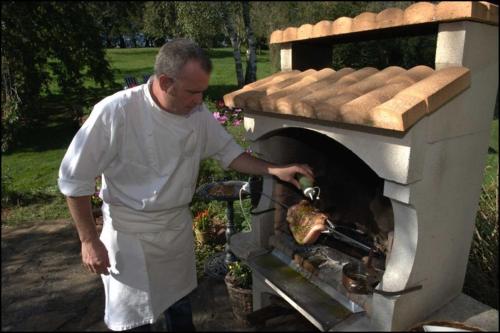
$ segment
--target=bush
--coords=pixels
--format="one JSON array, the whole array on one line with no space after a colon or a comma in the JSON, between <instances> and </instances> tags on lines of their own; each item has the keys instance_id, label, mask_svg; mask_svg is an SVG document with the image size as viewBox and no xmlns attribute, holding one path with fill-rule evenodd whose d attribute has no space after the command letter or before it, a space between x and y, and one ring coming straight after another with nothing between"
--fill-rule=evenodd
<instances>
[{"instance_id":1,"label":"bush","mask_svg":"<svg viewBox=\"0 0 500 333\"><path fill-rule=\"evenodd\" d=\"M2 102L2 138L1 151L5 152L13 148L13 144L15 141L16 136L21 126L20 116L21 112L20 107L21 107L20 102L13 100L15 99L7 98L7 100Z\"/></svg>"},{"instance_id":2,"label":"bush","mask_svg":"<svg viewBox=\"0 0 500 333\"><path fill-rule=\"evenodd\" d=\"M496 202L496 193L497 183L493 182L486 186L483 186L480 198L479 207L476 219L476 225L470 252L469 259L464 286L464 292L472 297L497 309L498 309L498 264L497 260L498 256L498 222Z\"/></svg>"}]
</instances>

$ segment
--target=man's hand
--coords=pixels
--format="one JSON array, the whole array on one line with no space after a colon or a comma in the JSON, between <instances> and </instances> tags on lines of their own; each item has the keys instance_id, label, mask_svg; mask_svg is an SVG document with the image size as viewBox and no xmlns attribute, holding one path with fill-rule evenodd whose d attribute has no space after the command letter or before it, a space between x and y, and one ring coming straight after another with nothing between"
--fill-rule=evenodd
<instances>
[{"instance_id":1,"label":"man's hand","mask_svg":"<svg viewBox=\"0 0 500 333\"><path fill-rule=\"evenodd\" d=\"M296 173L302 174L312 180L314 179L314 175L311 167L306 164L290 164L288 165L278 166L274 166L269 168L269 173L275 176L283 181L289 182L296 186L296 187L300 189L300 185L298 181L295 177Z\"/></svg>"},{"instance_id":2,"label":"man's hand","mask_svg":"<svg viewBox=\"0 0 500 333\"><path fill-rule=\"evenodd\" d=\"M109 273L107 268L110 267L108 253L103 243L98 239L94 239L96 240L82 242L81 252L83 265L91 272L97 274L101 274L108 275Z\"/></svg>"},{"instance_id":3,"label":"man's hand","mask_svg":"<svg viewBox=\"0 0 500 333\"><path fill-rule=\"evenodd\" d=\"M109 275L107 268L110 267L109 259L107 251L104 245L100 240L97 231L94 219L92 215L90 196L74 197L67 196L68 207L76 225L81 243L82 264L92 273Z\"/></svg>"},{"instance_id":4,"label":"man's hand","mask_svg":"<svg viewBox=\"0 0 500 333\"><path fill-rule=\"evenodd\" d=\"M299 164L277 165L252 156L246 153L243 153L233 160L229 166L230 168L242 173L261 175L269 174L275 176L281 180L291 183L300 189L300 185L295 176L298 173L304 175L312 180L315 178L311 167L306 164Z\"/></svg>"}]
</instances>

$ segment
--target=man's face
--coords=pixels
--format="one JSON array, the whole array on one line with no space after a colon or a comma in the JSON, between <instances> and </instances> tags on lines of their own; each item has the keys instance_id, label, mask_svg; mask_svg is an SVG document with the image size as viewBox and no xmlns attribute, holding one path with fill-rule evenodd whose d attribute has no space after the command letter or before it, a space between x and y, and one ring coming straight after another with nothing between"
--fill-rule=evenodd
<instances>
[{"instance_id":1,"label":"man's face","mask_svg":"<svg viewBox=\"0 0 500 333\"><path fill-rule=\"evenodd\" d=\"M198 61L188 61L176 78L170 78L164 75L159 76L161 90L164 92L163 96L166 108L166 109L175 114L182 115L188 115L193 108L202 103L203 99L203 93L208 87L210 75L203 70Z\"/></svg>"}]
</instances>

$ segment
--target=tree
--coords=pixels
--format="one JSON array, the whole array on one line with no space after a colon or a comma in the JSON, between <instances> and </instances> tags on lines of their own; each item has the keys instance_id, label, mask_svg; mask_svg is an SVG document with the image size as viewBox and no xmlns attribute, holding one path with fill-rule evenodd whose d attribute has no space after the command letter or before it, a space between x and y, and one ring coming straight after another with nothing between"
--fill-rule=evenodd
<instances>
[{"instance_id":1,"label":"tree","mask_svg":"<svg viewBox=\"0 0 500 333\"><path fill-rule=\"evenodd\" d=\"M247 64L245 78L245 84L248 84L252 82L256 81L256 63L255 40L251 24L250 15L250 10L248 1L242 1L242 12L245 28L248 47L247 56Z\"/></svg>"},{"instance_id":2,"label":"tree","mask_svg":"<svg viewBox=\"0 0 500 333\"><path fill-rule=\"evenodd\" d=\"M234 11L230 11L230 6L235 6L231 3L227 2L223 2L221 5L220 12L222 16L224 23L225 30L229 37L231 44L233 48L233 57L235 61L235 67L237 79L237 84L238 88L244 87L243 86L245 82L243 75L242 65L241 58L241 45L240 38L237 33L235 28L233 19L234 15Z\"/></svg>"},{"instance_id":3,"label":"tree","mask_svg":"<svg viewBox=\"0 0 500 333\"><path fill-rule=\"evenodd\" d=\"M115 1L101 1L97 2L88 2L87 7L93 17L94 20L101 31L106 42L106 47L114 47L114 40L119 39L120 41L120 47L126 47L124 37L126 35L130 35L132 43L135 45L135 36L143 30L143 23L144 3L136 1L117 2Z\"/></svg>"},{"instance_id":4,"label":"tree","mask_svg":"<svg viewBox=\"0 0 500 333\"><path fill-rule=\"evenodd\" d=\"M175 2L168 1L158 2L156 1L152 2L150 1L145 3L143 20L144 32L147 36L150 36L156 40L160 40L162 45L166 40L168 38L176 37L181 35L181 31L180 27L177 23L177 12Z\"/></svg>"},{"instance_id":5,"label":"tree","mask_svg":"<svg viewBox=\"0 0 500 333\"><path fill-rule=\"evenodd\" d=\"M201 46L205 48L213 47L220 36L220 32L224 30L224 35L229 39L233 48L233 55L235 62L238 88L247 83L255 81L256 73L255 39L251 22L250 2L211 1L213 2L196 1L190 2L149 2L145 4L144 17L144 29L147 34L155 37L166 36L170 38L181 37L186 37L195 41ZM241 55L242 45L248 49L247 69L246 78L243 74Z\"/></svg>"},{"instance_id":6,"label":"tree","mask_svg":"<svg viewBox=\"0 0 500 333\"><path fill-rule=\"evenodd\" d=\"M15 140L17 129L21 126L28 127L39 109L39 100L42 90L48 90L48 83L51 78L49 68L64 95L77 96L83 88L83 76L89 76L102 86L112 83L112 73L106 60L99 29L85 3L77 2L2 2L1 22L2 32L1 48L2 62L2 151L8 149ZM81 108L81 103L75 100L74 108Z\"/></svg>"},{"instance_id":7,"label":"tree","mask_svg":"<svg viewBox=\"0 0 500 333\"><path fill-rule=\"evenodd\" d=\"M184 37L187 37L194 40L203 47L208 48L213 46L215 37L223 28L222 17L218 11L219 7L216 2L210 2L200 1L192 2L189 1L185 2L177 2L175 3L177 14L177 22Z\"/></svg>"}]
</instances>

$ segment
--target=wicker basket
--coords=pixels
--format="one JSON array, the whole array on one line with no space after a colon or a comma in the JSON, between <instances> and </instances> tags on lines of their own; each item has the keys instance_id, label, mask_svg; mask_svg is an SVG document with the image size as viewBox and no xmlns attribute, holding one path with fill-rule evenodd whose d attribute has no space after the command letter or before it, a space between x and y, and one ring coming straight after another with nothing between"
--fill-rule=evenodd
<instances>
[{"instance_id":1,"label":"wicker basket","mask_svg":"<svg viewBox=\"0 0 500 333\"><path fill-rule=\"evenodd\" d=\"M232 311L237 321L241 324L248 326L251 326L247 319L247 315L253 312L252 293L252 289L244 289L234 286L230 281L226 274L225 281L229 296L230 301L232 306Z\"/></svg>"}]
</instances>

